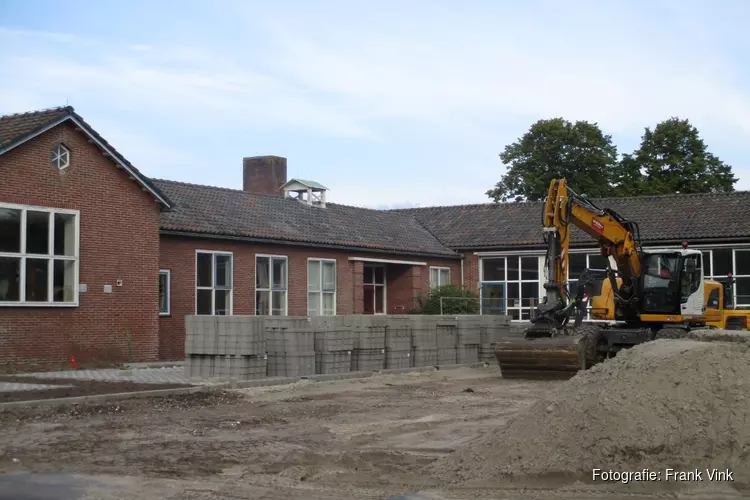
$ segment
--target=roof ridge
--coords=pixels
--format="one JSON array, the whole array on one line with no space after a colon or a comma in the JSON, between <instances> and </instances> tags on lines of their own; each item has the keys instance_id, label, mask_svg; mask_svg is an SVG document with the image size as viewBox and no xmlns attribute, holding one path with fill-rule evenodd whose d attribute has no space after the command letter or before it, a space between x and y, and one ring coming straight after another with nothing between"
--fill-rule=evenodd
<instances>
[{"instance_id":1,"label":"roof ridge","mask_svg":"<svg viewBox=\"0 0 750 500\"><path fill-rule=\"evenodd\" d=\"M69 105L65 106L60 106L40 109L22 112L0 115L0 120L12 118L16 118L40 114L48 113L53 111L58 112L67 111L74 114L74 108Z\"/></svg>"}]
</instances>

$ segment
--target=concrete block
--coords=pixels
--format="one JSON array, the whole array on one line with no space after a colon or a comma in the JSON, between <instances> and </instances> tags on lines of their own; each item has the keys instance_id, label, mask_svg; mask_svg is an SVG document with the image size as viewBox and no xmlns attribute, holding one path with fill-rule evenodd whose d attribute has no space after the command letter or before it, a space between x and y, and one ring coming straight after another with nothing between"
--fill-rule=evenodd
<instances>
[{"instance_id":1,"label":"concrete block","mask_svg":"<svg viewBox=\"0 0 750 500\"><path fill-rule=\"evenodd\" d=\"M289 354L269 353L267 359L267 376L272 377L295 377L305 375L311 375L315 374L315 352L300 354Z\"/></svg>"},{"instance_id":2,"label":"concrete block","mask_svg":"<svg viewBox=\"0 0 750 500\"><path fill-rule=\"evenodd\" d=\"M481 316L458 316L457 323L457 329L458 345L471 345L480 344L481 338L482 321Z\"/></svg>"},{"instance_id":3,"label":"concrete block","mask_svg":"<svg viewBox=\"0 0 750 500\"><path fill-rule=\"evenodd\" d=\"M399 350L390 349L386 348L385 357L385 369L397 369L412 367L411 353L411 349Z\"/></svg>"},{"instance_id":4,"label":"concrete block","mask_svg":"<svg viewBox=\"0 0 750 500\"><path fill-rule=\"evenodd\" d=\"M496 359L494 351L496 343L490 344L482 344L479 346L478 361L483 362L494 362Z\"/></svg>"},{"instance_id":5,"label":"concrete block","mask_svg":"<svg viewBox=\"0 0 750 500\"><path fill-rule=\"evenodd\" d=\"M433 366L437 365L438 357L438 352L437 348L424 348L418 347L413 349L412 356L413 360L412 364L416 367Z\"/></svg>"},{"instance_id":6,"label":"concrete block","mask_svg":"<svg viewBox=\"0 0 750 500\"><path fill-rule=\"evenodd\" d=\"M381 348L379 349L356 349L353 351L352 360L351 371L377 371L383 369L385 364L385 348Z\"/></svg>"},{"instance_id":7,"label":"concrete block","mask_svg":"<svg viewBox=\"0 0 750 500\"><path fill-rule=\"evenodd\" d=\"M265 345L267 353L303 354L314 353L314 332L310 318L285 317L283 318L266 318L265 325Z\"/></svg>"},{"instance_id":8,"label":"concrete block","mask_svg":"<svg viewBox=\"0 0 750 500\"><path fill-rule=\"evenodd\" d=\"M352 351L331 352L316 352L315 357L315 374L331 374L346 373L351 371L352 361Z\"/></svg>"},{"instance_id":9,"label":"concrete block","mask_svg":"<svg viewBox=\"0 0 750 500\"><path fill-rule=\"evenodd\" d=\"M478 343L473 345L465 345L457 347L457 363L460 364L476 363L479 362L479 347Z\"/></svg>"},{"instance_id":10,"label":"concrete block","mask_svg":"<svg viewBox=\"0 0 750 500\"><path fill-rule=\"evenodd\" d=\"M388 321L385 332L385 345L386 349L401 351L402 350L409 350L412 343L412 334L409 320L400 318L387 319Z\"/></svg>"},{"instance_id":11,"label":"concrete block","mask_svg":"<svg viewBox=\"0 0 750 500\"><path fill-rule=\"evenodd\" d=\"M351 351L354 347L355 330L351 320L346 316L333 316L329 317L311 317L314 334L314 350L317 352L330 352Z\"/></svg>"},{"instance_id":12,"label":"concrete block","mask_svg":"<svg viewBox=\"0 0 750 500\"><path fill-rule=\"evenodd\" d=\"M450 324L436 324L436 333L437 347L438 349L455 348L458 344L458 337L457 326Z\"/></svg>"},{"instance_id":13,"label":"concrete block","mask_svg":"<svg viewBox=\"0 0 750 500\"><path fill-rule=\"evenodd\" d=\"M439 366L444 365L457 364L457 350L454 346L453 348L439 348L437 351L437 363Z\"/></svg>"}]
</instances>

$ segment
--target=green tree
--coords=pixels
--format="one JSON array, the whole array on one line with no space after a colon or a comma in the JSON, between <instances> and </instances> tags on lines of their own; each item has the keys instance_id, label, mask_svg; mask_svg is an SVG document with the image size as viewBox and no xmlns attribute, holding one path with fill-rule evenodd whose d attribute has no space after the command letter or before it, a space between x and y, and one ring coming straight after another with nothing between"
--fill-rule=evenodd
<instances>
[{"instance_id":1,"label":"green tree","mask_svg":"<svg viewBox=\"0 0 750 500\"><path fill-rule=\"evenodd\" d=\"M500 156L503 163L508 167L507 172L493 188L485 193L496 202L503 201L536 201L545 198L551 179L564 177L577 192L593 197L607 196L614 194L613 187L614 171L617 165L617 147L613 145L611 136L603 134L597 124L584 121L570 122L561 118L540 120L533 124L525 135L515 142L506 146Z\"/></svg>"},{"instance_id":2,"label":"green tree","mask_svg":"<svg viewBox=\"0 0 750 500\"><path fill-rule=\"evenodd\" d=\"M732 192L737 179L732 172L732 168L708 151L696 128L687 119L671 118L656 125L653 130L646 128L639 148L631 154L624 155L616 172L615 189L618 195L688 193Z\"/></svg>"}]
</instances>

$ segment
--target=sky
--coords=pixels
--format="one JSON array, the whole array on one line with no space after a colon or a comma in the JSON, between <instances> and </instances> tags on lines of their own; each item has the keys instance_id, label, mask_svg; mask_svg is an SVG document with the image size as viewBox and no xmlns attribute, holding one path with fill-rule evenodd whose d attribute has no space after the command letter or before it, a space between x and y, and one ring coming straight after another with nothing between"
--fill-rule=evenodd
<instances>
[{"instance_id":1,"label":"sky","mask_svg":"<svg viewBox=\"0 0 750 500\"><path fill-rule=\"evenodd\" d=\"M636 149L645 128L674 116L689 119L699 130L709 150L734 168L738 189L750 189L750 42L743 32L750 13L750 2L723 0L706 1L612 0L541 1L475 0L465 2L429 0L362 2L328 1L179 1L0 0L0 115L69 104L131 162L149 177L242 189L242 157L272 154L288 158L288 176L314 180L329 188L328 201L375 208L489 203L486 193L506 172L498 154L538 120L558 117L596 122L624 154Z\"/></svg>"}]
</instances>

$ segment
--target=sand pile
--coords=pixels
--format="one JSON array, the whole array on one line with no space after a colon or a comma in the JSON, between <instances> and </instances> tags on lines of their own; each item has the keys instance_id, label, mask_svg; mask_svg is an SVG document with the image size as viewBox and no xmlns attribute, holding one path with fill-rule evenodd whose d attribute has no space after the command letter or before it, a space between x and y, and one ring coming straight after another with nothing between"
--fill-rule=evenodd
<instances>
[{"instance_id":1,"label":"sand pile","mask_svg":"<svg viewBox=\"0 0 750 500\"><path fill-rule=\"evenodd\" d=\"M741 342L712 342L685 339L681 340L656 340L625 351L564 383L554 394L515 416L502 428L483 436L449 456L431 465L430 472L440 479L455 482L552 473L591 475L593 468L622 471L675 469L682 470L713 468L734 470L735 481L750 481L750 344Z\"/></svg>"}]
</instances>

